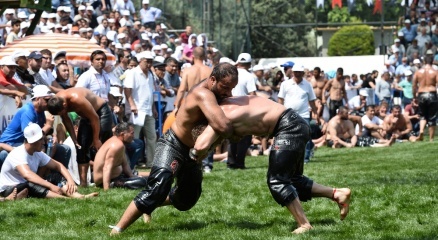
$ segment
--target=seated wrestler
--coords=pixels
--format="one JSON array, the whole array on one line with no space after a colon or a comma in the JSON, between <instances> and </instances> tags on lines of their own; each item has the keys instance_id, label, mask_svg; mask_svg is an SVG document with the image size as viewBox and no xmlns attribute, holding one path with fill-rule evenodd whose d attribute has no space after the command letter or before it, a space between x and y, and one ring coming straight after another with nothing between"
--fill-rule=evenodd
<instances>
[{"instance_id":1,"label":"seated wrestler","mask_svg":"<svg viewBox=\"0 0 438 240\"><path fill-rule=\"evenodd\" d=\"M96 186L103 187L105 191L112 187L120 187L134 189L144 188L146 186L147 178L135 176L132 172L125 153L125 145L132 143L134 136L134 128L132 124L128 123L119 123L114 130L115 135L106 141L98 151L94 159L93 172L93 176Z\"/></svg>"},{"instance_id":2,"label":"seated wrestler","mask_svg":"<svg viewBox=\"0 0 438 240\"><path fill-rule=\"evenodd\" d=\"M388 139L393 135L395 135L396 139L407 140L413 142L415 141L417 137L412 132L412 125L410 121L401 113L401 109L400 105L394 105L392 108L391 114L389 114L385 117L384 122L384 128L386 131L386 139Z\"/></svg>"},{"instance_id":3,"label":"seated wrestler","mask_svg":"<svg viewBox=\"0 0 438 240\"><path fill-rule=\"evenodd\" d=\"M24 144L13 149L7 157L0 173L0 195L4 197L15 191L27 188L30 197L43 198L87 198L97 196L99 193L92 193L87 195L83 195L77 192L77 187L73 179L67 169L59 162L52 159L41 150L43 145L44 139L43 131L39 125L31 122L24 130L25 139ZM43 167L54 171L44 179L38 174Z\"/></svg>"},{"instance_id":4,"label":"seated wrestler","mask_svg":"<svg viewBox=\"0 0 438 240\"><path fill-rule=\"evenodd\" d=\"M355 129L352 121L348 120L348 109L343 106L339 107L337 115L332 118L329 122L327 131L329 135L326 137L328 147L337 148L344 147L351 148L355 146L357 141L357 137L355 134Z\"/></svg>"}]
</instances>

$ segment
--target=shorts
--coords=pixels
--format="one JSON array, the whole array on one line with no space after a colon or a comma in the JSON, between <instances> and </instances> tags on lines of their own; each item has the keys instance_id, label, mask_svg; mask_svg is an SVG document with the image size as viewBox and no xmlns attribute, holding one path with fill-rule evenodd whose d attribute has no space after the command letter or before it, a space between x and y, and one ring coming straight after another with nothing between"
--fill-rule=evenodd
<instances>
[{"instance_id":1,"label":"shorts","mask_svg":"<svg viewBox=\"0 0 438 240\"><path fill-rule=\"evenodd\" d=\"M272 134L275 138L269 157L269 165L267 173L267 181L271 194L276 202L283 206L287 205L299 196L299 201L307 201L311 199L311 190L313 185L313 181L305 176L303 174L305 147L310 138L310 125L292 109L287 109L280 117Z\"/></svg>"},{"instance_id":2,"label":"shorts","mask_svg":"<svg viewBox=\"0 0 438 240\"><path fill-rule=\"evenodd\" d=\"M190 209L197 203L202 191L202 163L194 161L190 158L189 153L190 148L182 143L175 134L171 128L169 131L161 137L158 141L153 164L150 175L148 178L146 188L139 193L134 199L135 206L143 213L150 214L166 200L168 195L171 202L174 207L181 211L185 211ZM176 178L176 184L172 189L172 184Z\"/></svg>"},{"instance_id":3,"label":"shorts","mask_svg":"<svg viewBox=\"0 0 438 240\"><path fill-rule=\"evenodd\" d=\"M429 126L436 126L436 123L438 115L438 100L437 93L435 92L420 92L422 93L418 93L419 107L418 115L419 114L420 115L420 119L422 120L426 120Z\"/></svg>"}]
</instances>

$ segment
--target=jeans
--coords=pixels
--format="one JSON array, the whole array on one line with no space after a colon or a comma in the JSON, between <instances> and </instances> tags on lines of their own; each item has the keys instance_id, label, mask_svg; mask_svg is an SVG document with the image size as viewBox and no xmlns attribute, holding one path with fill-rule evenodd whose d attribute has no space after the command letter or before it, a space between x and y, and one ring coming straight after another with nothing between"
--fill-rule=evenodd
<instances>
[{"instance_id":1,"label":"jeans","mask_svg":"<svg viewBox=\"0 0 438 240\"><path fill-rule=\"evenodd\" d=\"M212 150L205 159L204 158L202 162L203 168L205 167L209 167L212 171L213 168L214 154L214 152L216 151Z\"/></svg>"},{"instance_id":2,"label":"jeans","mask_svg":"<svg viewBox=\"0 0 438 240\"><path fill-rule=\"evenodd\" d=\"M229 143L228 154L227 167L231 169L235 169L237 168L244 169L245 167L245 158L247 150L251 144L252 136L253 135L249 135L244 137L237 143Z\"/></svg>"},{"instance_id":3,"label":"jeans","mask_svg":"<svg viewBox=\"0 0 438 240\"><path fill-rule=\"evenodd\" d=\"M69 146L62 144L56 144L55 147L56 149L53 159L61 163L65 167L68 169L69 161L70 163L71 154L71 150Z\"/></svg>"},{"instance_id":4,"label":"jeans","mask_svg":"<svg viewBox=\"0 0 438 240\"><path fill-rule=\"evenodd\" d=\"M310 160L311 150L313 149L314 145L311 138L311 140L308 141L306 145L305 154L304 158L305 162L308 162ZM310 123L311 119L309 118L304 118L309 125L310 127Z\"/></svg>"},{"instance_id":5,"label":"jeans","mask_svg":"<svg viewBox=\"0 0 438 240\"><path fill-rule=\"evenodd\" d=\"M144 142L139 139L134 139L133 141L125 146L126 148L126 155L128 156L129 160L129 164L131 168L131 170L138 164L139 160L141 157L144 150Z\"/></svg>"}]
</instances>

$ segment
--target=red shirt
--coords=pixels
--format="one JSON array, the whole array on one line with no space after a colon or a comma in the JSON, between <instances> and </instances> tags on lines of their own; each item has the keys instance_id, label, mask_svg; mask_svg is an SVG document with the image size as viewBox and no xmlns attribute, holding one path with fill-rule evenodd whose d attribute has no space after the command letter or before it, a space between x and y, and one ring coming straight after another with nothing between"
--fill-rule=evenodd
<instances>
[{"instance_id":1,"label":"red shirt","mask_svg":"<svg viewBox=\"0 0 438 240\"><path fill-rule=\"evenodd\" d=\"M184 32L180 34L181 42L181 43L186 44L188 44L188 39L189 37L186 32Z\"/></svg>"},{"instance_id":2,"label":"red shirt","mask_svg":"<svg viewBox=\"0 0 438 240\"><path fill-rule=\"evenodd\" d=\"M0 70L0 84L5 87L12 84L13 85L21 85L19 86L23 85L21 84L14 79L12 78L7 78L3 72L3 71Z\"/></svg>"}]
</instances>

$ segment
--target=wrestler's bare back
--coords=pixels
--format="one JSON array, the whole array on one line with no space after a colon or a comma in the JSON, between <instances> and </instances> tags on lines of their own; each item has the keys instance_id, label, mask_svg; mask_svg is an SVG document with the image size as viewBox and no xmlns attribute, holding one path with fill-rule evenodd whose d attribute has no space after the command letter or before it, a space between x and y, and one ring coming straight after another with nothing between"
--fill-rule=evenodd
<instances>
[{"instance_id":1,"label":"wrestler's bare back","mask_svg":"<svg viewBox=\"0 0 438 240\"><path fill-rule=\"evenodd\" d=\"M418 92L436 92L437 85L438 81L438 71L434 70L430 65L426 65L415 73L415 76L417 80L418 86Z\"/></svg>"},{"instance_id":2,"label":"wrestler's bare back","mask_svg":"<svg viewBox=\"0 0 438 240\"><path fill-rule=\"evenodd\" d=\"M212 71L213 70L209 67L204 65L198 65L196 64L191 67L187 69L183 77L187 78L186 79L185 84L186 82L186 90L188 91L194 86L203 80L209 77Z\"/></svg>"},{"instance_id":3,"label":"wrestler's bare back","mask_svg":"<svg viewBox=\"0 0 438 240\"><path fill-rule=\"evenodd\" d=\"M125 152L125 147L122 141L115 136L113 136L104 143L97 153L94 160L93 170L93 174L94 182L98 185L103 184L103 176L105 161L113 161L110 177L110 179L116 178L121 175L123 170L121 165L126 161Z\"/></svg>"},{"instance_id":4,"label":"wrestler's bare back","mask_svg":"<svg viewBox=\"0 0 438 240\"><path fill-rule=\"evenodd\" d=\"M83 88L70 88L63 91L58 92L56 95L65 99L67 104L67 111L70 112L74 111L75 112L82 117L88 117L84 115L82 111L84 106L82 105L85 98L90 103L95 111L98 111L102 106L105 102L105 100L92 93L89 89Z\"/></svg>"},{"instance_id":5,"label":"wrestler's bare back","mask_svg":"<svg viewBox=\"0 0 438 240\"><path fill-rule=\"evenodd\" d=\"M284 106L266 98L254 96L244 96L240 97L234 97L223 100L220 104L226 116L232 123L235 137L236 136L242 137L247 135L268 136L272 133L281 115L286 109Z\"/></svg>"}]
</instances>

